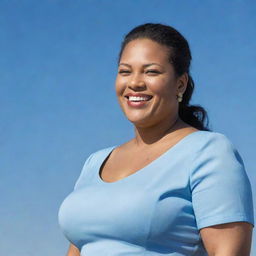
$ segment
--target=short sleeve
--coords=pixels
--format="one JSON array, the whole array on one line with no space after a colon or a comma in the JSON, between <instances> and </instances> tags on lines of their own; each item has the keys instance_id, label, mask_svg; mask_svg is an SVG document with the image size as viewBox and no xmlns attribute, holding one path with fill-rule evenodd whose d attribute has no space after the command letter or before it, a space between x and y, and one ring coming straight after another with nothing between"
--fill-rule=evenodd
<instances>
[{"instance_id":1,"label":"short sleeve","mask_svg":"<svg viewBox=\"0 0 256 256\"><path fill-rule=\"evenodd\" d=\"M254 225L254 219L252 194L251 185L246 172L242 158L237 150L226 136L220 133L214 133L200 148L196 155L191 167L192 167L190 175L190 184L192 196L192 203L197 224L198 229L209 226L239 221L248 222Z\"/></svg>"},{"instance_id":2,"label":"short sleeve","mask_svg":"<svg viewBox=\"0 0 256 256\"><path fill-rule=\"evenodd\" d=\"M94 154L93 152L92 154L88 155L90 156L86 158L88 159L86 159L80 174L76 182L75 181L74 190L75 190L80 186L83 179L85 175L87 170L88 170L89 166L90 163Z\"/></svg>"}]
</instances>

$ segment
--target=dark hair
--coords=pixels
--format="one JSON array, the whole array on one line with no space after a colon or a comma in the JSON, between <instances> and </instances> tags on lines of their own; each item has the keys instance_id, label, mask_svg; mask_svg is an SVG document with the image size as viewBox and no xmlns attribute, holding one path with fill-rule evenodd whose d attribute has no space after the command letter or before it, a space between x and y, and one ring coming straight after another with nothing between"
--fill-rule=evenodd
<instances>
[{"instance_id":1,"label":"dark hair","mask_svg":"<svg viewBox=\"0 0 256 256\"><path fill-rule=\"evenodd\" d=\"M189 105L190 100L194 89L194 82L191 76L189 71L191 59L192 59L190 50L189 45L187 41L177 30L170 26L161 24L146 23L138 26L131 30L125 37L121 45L121 49L119 55L118 62L120 61L123 51L125 47L130 41L141 38L146 38L159 43L166 46L170 49L170 61L173 65L177 76L181 76L182 74L187 73L189 78L186 90L183 95L182 102L179 103L179 115L182 120L192 126L200 130L211 131L208 127L208 117L207 113L205 109L199 105ZM207 124L204 125L205 120L207 120Z\"/></svg>"}]
</instances>

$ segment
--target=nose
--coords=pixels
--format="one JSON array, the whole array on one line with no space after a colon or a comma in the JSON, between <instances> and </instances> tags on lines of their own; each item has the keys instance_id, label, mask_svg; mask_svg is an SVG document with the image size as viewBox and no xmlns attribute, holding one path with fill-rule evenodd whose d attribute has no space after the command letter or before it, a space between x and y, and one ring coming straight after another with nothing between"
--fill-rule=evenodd
<instances>
[{"instance_id":1,"label":"nose","mask_svg":"<svg viewBox=\"0 0 256 256\"><path fill-rule=\"evenodd\" d=\"M146 85L143 79L140 75L133 75L128 83L128 86L130 89L137 90L145 89Z\"/></svg>"}]
</instances>

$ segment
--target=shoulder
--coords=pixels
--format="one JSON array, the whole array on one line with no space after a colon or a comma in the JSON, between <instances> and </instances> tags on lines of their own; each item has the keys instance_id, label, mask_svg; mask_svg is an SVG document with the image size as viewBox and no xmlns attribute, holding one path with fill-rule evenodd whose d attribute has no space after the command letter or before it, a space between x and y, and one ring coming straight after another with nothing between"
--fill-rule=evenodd
<instances>
[{"instance_id":1,"label":"shoulder","mask_svg":"<svg viewBox=\"0 0 256 256\"><path fill-rule=\"evenodd\" d=\"M109 154L113 149L117 147L117 145L112 145L114 146L111 146L103 148L97 150L92 152L87 159L91 158L89 159L91 160L96 160L102 157L103 156L105 156Z\"/></svg>"},{"instance_id":2,"label":"shoulder","mask_svg":"<svg viewBox=\"0 0 256 256\"><path fill-rule=\"evenodd\" d=\"M104 148L103 148L90 153L85 160L83 165L82 170L75 184L74 189L76 190L78 187L82 185L85 177L89 172L90 174L90 170L96 166L97 166L98 163L102 162L102 159L106 157L116 146L112 146Z\"/></svg>"},{"instance_id":3,"label":"shoulder","mask_svg":"<svg viewBox=\"0 0 256 256\"><path fill-rule=\"evenodd\" d=\"M193 144L195 152L196 153L200 153L203 151L214 152L218 153L225 152L233 152L237 151L237 150L230 138L226 135L222 133L218 132L204 131L199 131L194 138L194 142Z\"/></svg>"},{"instance_id":4,"label":"shoulder","mask_svg":"<svg viewBox=\"0 0 256 256\"><path fill-rule=\"evenodd\" d=\"M192 183L196 181L196 183L206 177L211 177L215 179L217 177L223 177L223 174L227 179L231 177L238 180L244 176L246 176L245 166L242 158L240 154L237 149L231 141L227 136L221 133L217 132L205 132L198 134L196 142L195 140L196 145L193 150L193 154L191 156L190 175Z\"/></svg>"},{"instance_id":5,"label":"shoulder","mask_svg":"<svg viewBox=\"0 0 256 256\"><path fill-rule=\"evenodd\" d=\"M228 136L224 134L223 133L210 131L199 130L196 132L200 135L198 136L205 141L212 140L229 140Z\"/></svg>"},{"instance_id":6,"label":"shoulder","mask_svg":"<svg viewBox=\"0 0 256 256\"><path fill-rule=\"evenodd\" d=\"M97 150L92 153L94 155L98 155L103 154L112 150L118 146L116 145L112 145L114 146L105 147Z\"/></svg>"},{"instance_id":7,"label":"shoulder","mask_svg":"<svg viewBox=\"0 0 256 256\"><path fill-rule=\"evenodd\" d=\"M190 173L190 189L192 196L193 207L199 229L205 227L213 225L239 221L246 221L252 223L254 223L251 185L242 159L236 148L228 137L222 133L214 132L203 132L196 135L193 146L197 145L194 150L195 154L191 154L192 160L189 167Z\"/></svg>"},{"instance_id":8,"label":"shoulder","mask_svg":"<svg viewBox=\"0 0 256 256\"><path fill-rule=\"evenodd\" d=\"M236 177L240 177L246 174L243 160L240 154L237 149L229 138L225 135L221 133L217 132L205 132L198 134L198 141L195 141L196 145L194 148L194 154L192 154L190 170L191 170L191 178L201 178L207 176L216 177L219 175L231 176Z\"/></svg>"}]
</instances>

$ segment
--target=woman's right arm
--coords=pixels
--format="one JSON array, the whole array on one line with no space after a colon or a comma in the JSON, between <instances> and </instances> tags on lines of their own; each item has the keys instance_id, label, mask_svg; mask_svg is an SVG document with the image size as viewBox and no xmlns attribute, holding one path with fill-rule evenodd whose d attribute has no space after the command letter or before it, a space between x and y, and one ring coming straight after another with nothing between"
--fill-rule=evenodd
<instances>
[{"instance_id":1,"label":"woman's right arm","mask_svg":"<svg viewBox=\"0 0 256 256\"><path fill-rule=\"evenodd\" d=\"M80 256L80 252L78 248L74 245L73 245L71 242L66 256Z\"/></svg>"}]
</instances>

